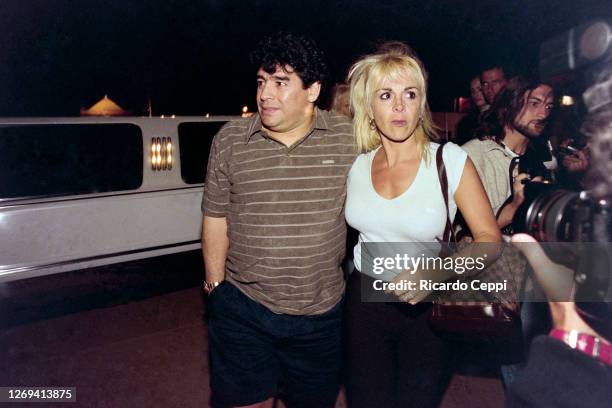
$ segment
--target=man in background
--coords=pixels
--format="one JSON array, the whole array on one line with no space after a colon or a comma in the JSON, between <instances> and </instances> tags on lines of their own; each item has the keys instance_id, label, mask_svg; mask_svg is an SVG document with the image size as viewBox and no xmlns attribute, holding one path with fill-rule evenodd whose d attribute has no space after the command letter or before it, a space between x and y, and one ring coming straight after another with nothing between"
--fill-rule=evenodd
<instances>
[{"instance_id":1,"label":"man in background","mask_svg":"<svg viewBox=\"0 0 612 408\"><path fill-rule=\"evenodd\" d=\"M461 145L476 137L476 130L480 127L483 115L490 107L486 100L485 100L479 76L476 76L470 81L471 107L470 111L465 115L457 125L455 143Z\"/></svg>"},{"instance_id":2,"label":"man in background","mask_svg":"<svg viewBox=\"0 0 612 408\"><path fill-rule=\"evenodd\" d=\"M484 97L487 103L491 106L495 101L495 99L500 92L504 89L508 82L504 68L500 65L494 65L483 69L480 75L480 80Z\"/></svg>"},{"instance_id":3,"label":"man in background","mask_svg":"<svg viewBox=\"0 0 612 408\"><path fill-rule=\"evenodd\" d=\"M521 157L528 153L530 143L541 135L554 105L554 95L553 90L549 85L541 83L531 83L519 77L512 79L506 89L499 95L495 112L491 112L497 119L497 127L489 137L473 140L461 146L467 151L475 166L480 176L501 229L510 224L516 210L523 201L524 180L531 175L525 174L517 174L517 167L512 181L509 176L510 165L514 158ZM507 201L510 196L512 200Z\"/></svg>"}]
</instances>

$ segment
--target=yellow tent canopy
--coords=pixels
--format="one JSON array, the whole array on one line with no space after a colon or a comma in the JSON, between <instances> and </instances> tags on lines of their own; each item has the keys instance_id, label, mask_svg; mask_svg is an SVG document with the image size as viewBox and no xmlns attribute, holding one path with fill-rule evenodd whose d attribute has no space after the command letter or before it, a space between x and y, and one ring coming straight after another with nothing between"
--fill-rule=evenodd
<instances>
[{"instance_id":1,"label":"yellow tent canopy","mask_svg":"<svg viewBox=\"0 0 612 408\"><path fill-rule=\"evenodd\" d=\"M102 99L89 108L90 109L81 108L80 111L81 116L121 116L130 114L113 101L105 94Z\"/></svg>"}]
</instances>

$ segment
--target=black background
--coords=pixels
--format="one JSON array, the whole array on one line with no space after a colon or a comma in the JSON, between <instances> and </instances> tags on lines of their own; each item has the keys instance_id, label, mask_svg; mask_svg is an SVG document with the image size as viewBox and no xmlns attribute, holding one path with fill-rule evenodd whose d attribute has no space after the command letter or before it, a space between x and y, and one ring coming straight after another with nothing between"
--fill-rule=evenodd
<instances>
[{"instance_id":1,"label":"black background","mask_svg":"<svg viewBox=\"0 0 612 408\"><path fill-rule=\"evenodd\" d=\"M542 41L589 19L612 14L610 0L577 1L573 0L438 0L434 1L386 0L236 1L206 0L2 0L0 6L0 116L77 116L81 107L89 107L105 94L135 114L142 114L150 96L154 114L238 114L245 103L254 110L255 83L253 70L248 64L248 53L263 35L283 29L312 36L325 51L335 81L342 80L350 63L360 55L369 51L378 39L399 39L408 42L421 57L430 73L430 100L433 110L451 110L453 96L468 95L468 81L488 59L501 59L522 71L533 71L537 64L538 47Z\"/></svg>"}]
</instances>

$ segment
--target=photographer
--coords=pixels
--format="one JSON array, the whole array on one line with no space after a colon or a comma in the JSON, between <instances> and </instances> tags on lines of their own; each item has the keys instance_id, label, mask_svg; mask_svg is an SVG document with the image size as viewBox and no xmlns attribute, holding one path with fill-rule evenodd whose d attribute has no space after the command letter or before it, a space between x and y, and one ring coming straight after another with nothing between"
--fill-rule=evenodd
<instances>
[{"instance_id":1,"label":"photographer","mask_svg":"<svg viewBox=\"0 0 612 408\"><path fill-rule=\"evenodd\" d=\"M517 209L523 201L523 180L532 177L535 181L538 174L544 172L542 161L538 161L535 153L530 148L532 141L538 138L544 130L553 106L554 95L551 86L537 82L530 82L515 76L498 96L492 110L497 122L490 135L470 141L462 146L473 162L483 183L500 228L505 228L510 224ZM516 158L534 163L531 170L533 174L518 173L519 168L515 165ZM512 173L512 179L508 173Z\"/></svg>"},{"instance_id":2,"label":"photographer","mask_svg":"<svg viewBox=\"0 0 612 408\"><path fill-rule=\"evenodd\" d=\"M574 302L551 302L549 303L553 324L553 329L549 336L538 336L532 341L527 364L520 372L506 394L506 406L511 407L609 407L612 402L612 345L610 345L610 333L598 332L589 325L578 311ZM573 271L561 265L552 262L533 238L525 234L518 234L513 236L512 240L528 259L538 280L549 299L569 299L574 288Z\"/></svg>"},{"instance_id":3,"label":"photographer","mask_svg":"<svg viewBox=\"0 0 612 408\"><path fill-rule=\"evenodd\" d=\"M513 235L512 241L525 256L532 267L534 275L548 298L553 328L548 336L537 336L531 344L528 361L508 391L506 401L507 407L610 407L612 403L612 312L610 277L612 224L610 216L610 204L612 196L612 47L609 22L598 21L577 27L543 44L541 50L540 68L545 78L583 67L586 81L590 86L582 95L588 115L580 130L588 139L591 157L575 157L583 163L567 163L581 171L587 166L586 159L591 161L584 183L589 189L579 194L560 190L545 190L533 199L528 198L513 221L519 230L530 233ZM578 258L571 268L552 261L542 247L532 236L557 248L578 248ZM525 214L537 214L538 222L533 218Z\"/></svg>"},{"instance_id":4,"label":"photographer","mask_svg":"<svg viewBox=\"0 0 612 408\"><path fill-rule=\"evenodd\" d=\"M490 135L472 140L462 146L472 160L483 183L492 208L496 216L498 227L504 232L509 233L512 226L512 219L524 200L525 180L539 181L545 172L544 159L534 147L546 126L553 107L554 95L552 87L539 81L528 81L520 77L515 77L510 80L503 91L497 95L490 116L496 121L489 124ZM540 310L529 305L522 308L520 313L523 324L523 332L512 336L507 345L499 347L498 353L500 357L502 377L505 386L511 384L518 368L517 364L524 361L523 338L533 331L540 331L540 323L532 324ZM531 292L531 285L524 282L525 260L511 247L506 249L502 261L489 273L506 278L513 283L512 293L519 293L522 287L528 287Z\"/></svg>"}]
</instances>

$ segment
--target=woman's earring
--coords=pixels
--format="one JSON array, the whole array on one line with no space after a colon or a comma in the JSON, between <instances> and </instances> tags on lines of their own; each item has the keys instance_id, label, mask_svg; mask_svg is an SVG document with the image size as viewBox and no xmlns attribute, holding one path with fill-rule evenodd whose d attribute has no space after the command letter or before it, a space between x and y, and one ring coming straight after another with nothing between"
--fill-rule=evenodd
<instances>
[{"instance_id":1,"label":"woman's earring","mask_svg":"<svg viewBox=\"0 0 612 408\"><path fill-rule=\"evenodd\" d=\"M369 126L371 130L375 130L376 128L376 124L374 119L372 117L369 122Z\"/></svg>"}]
</instances>

